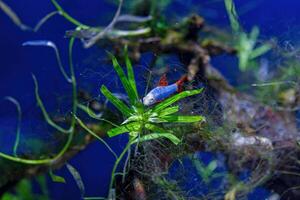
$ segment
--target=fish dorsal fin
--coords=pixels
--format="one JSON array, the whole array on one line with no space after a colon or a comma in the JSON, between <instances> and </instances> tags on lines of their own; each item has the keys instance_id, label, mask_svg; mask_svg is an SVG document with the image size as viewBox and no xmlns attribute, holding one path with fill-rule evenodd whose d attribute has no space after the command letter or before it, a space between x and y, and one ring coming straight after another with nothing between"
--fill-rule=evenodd
<instances>
[{"instance_id":1,"label":"fish dorsal fin","mask_svg":"<svg viewBox=\"0 0 300 200\"><path fill-rule=\"evenodd\" d=\"M165 73L164 75L162 75L159 81L158 86L167 86L168 84L167 77Z\"/></svg>"}]
</instances>

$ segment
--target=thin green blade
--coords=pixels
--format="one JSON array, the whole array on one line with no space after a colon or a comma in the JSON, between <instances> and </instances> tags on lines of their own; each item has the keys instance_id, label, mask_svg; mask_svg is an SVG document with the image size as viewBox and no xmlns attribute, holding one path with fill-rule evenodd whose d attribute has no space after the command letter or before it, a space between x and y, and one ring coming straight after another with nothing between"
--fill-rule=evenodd
<instances>
[{"instance_id":1,"label":"thin green blade","mask_svg":"<svg viewBox=\"0 0 300 200\"><path fill-rule=\"evenodd\" d=\"M233 0L224 0L225 5L228 16L230 21L231 27L234 32L238 32L240 30L240 26L238 18L238 15L235 8L235 4L234 4Z\"/></svg>"},{"instance_id":2,"label":"thin green blade","mask_svg":"<svg viewBox=\"0 0 300 200\"><path fill-rule=\"evenodd\" d=\"M266 53L273 48L272 47L272 46L268 44L264 44L256 48L251 52L250 59L254 59Z\"/></svg>"},{"instance_id":3,"label":"thin green blade","mask_svg":"<svg viewBox=\"0 0 300 200\"><path fill-rule=\"evenodd\" d=\"M152 123L164 123L168 122L168 121L158 117L152 117L148 118L148 121Z\"/></svg>"},{"instance_id":4,"label":"thin green blade","mask_svg":"<svg viewBox=\"0 0 300 200\"><path fill-rule=\"evenodd\" d=\"M155 112L159 112L161 111L172 104L180 100L181 99L186 98L186 97L198 94L202 92L203 88L200 89L192 90L182 92L175 95L165 100L154 107L153 111Z\"/></svg>"},{"instance_id":5,"label":"thin green blade","mask_svg":"<svg viewBox=\"0 0 300 200\"><path fill-rule=\"evenodd\" d=\"M137 98L137 99L139 98L138 95L135 79L134 73L131 61L130 60L128 54L128 50L126 45L125 50L125 61L127 69L128 79L129 83L134 91Z\"/></svg>"},{"instance_id":6,"label":"thin green blade","mask_svg":"<svg viewBox=\"0 0 300 200\"><path fill-rule=\"evenodd\" d=\"M147 123L146 125L145 123L145 128L154 132L160 133L171 132L169 131L168 131L160 127L153 124Z\"/></svg>"},{"instance_id":7,"label":"thin green blade","mask_svg":"<svg viewBox=\"0 0 300 200\"><path fill-rule=\"evenodd\" d=\"M109 137L114 137L114 136L128 132L136 132L140 130L141 126L141 124L137 122L131 122L133 123L125 124L120 126L109 130L107 133Z\"/></svg>"},{"instance_id":8,"label":"thin green blade","mask_svg":"<svg viewBox=\"0 0 300 200\"><path fill-rule=\"evenodd\" d=\"M159 113L159 116L164 116L168 115L173 114L179 111L179 106L171 106L173 107L169 107L163 110Z\"/></svg>"},{"instance_id":9,"label":"thin green blade","mask_svg":"<svg viewBox=\"0 0 300 200\"><path fill-rule=\"evenodd\" d=\"M130 102L133 106L138 100L138 98L137 94L132 87L123 70L119 64L115 56L111 54L109 54L112 60L113 66L119 77L125 90L129 97Z\"/></svg>"},{"instance_id":10,"label":"thin green blade","mask_svg":"<svg viewBox=\"0 0 300 200\"><path fill-rule=\"evenodd\" d=\"M50 176L52 181L55 182L62 183L66 183L65 179L62 177L54 174L52 170L50 170L49 173Z\"/></svg>"},{"instance_id":11,"label":"thin green blade","mask_svg":"<svg viewBox=\"0 0 300 200\"><path fill-rule=\"evenodd\" d=\"M82 104L79 104L77 105L79 109L80 109L86 113L91 117L97 119L98 117L96 113L94 113L94 111L89 108L89 107Z\"/></svg>"},{"instance_id":12,"label":"thin green blade","mask_svg":"<svg viewBox=\"0 0 300 200\"><path fill-rule=\"evenodd\" d=\"M173 115L169 116L162 116L161 118L167 121L167 122L171 122L186 123L191 123L196 122L205 121L205 117L198 115L200 116L180 116Z\"/></svg>"},{"instance_id":13,"label":"thin green blade","mask_svg":"<svg viewBox=\"0 0 300 200\"><path fill-rule=\"evenodd\" d=\"M217 162L218 161L214 160L212 161L207 165L206 169L210 171L211 172L212 172L216 169L218 165L217 166Z\"/></svg>"},{"instance_id":14,"label":"thin green blade","mask_svg":"<svg viewBox=\"0 0 300 200\"><path fill-rule=\"evenodd\" d=\"M56 124L50 117L43 103L43 101L42 101L40 96L39 95L39 89L37 80L35 76L33 74L32 77L34 82L35 88L35 95L37 103L40 108L45 119L48 124L59 131L65 133L69 133L69 131Z\"/></svg>"},{"instance_id":15,"label":"thin green blade","mask_svg":"<svg viewBox=\"0 0 300 200\"><path fill-rule=\"evenodd\" d=\"M132 111L127 107L125 103L124 103L113 95L106 87L107 86L102 85L101 87L101 91L104 96L120 111L122 112L122 114L128 117L132 114Z\"/></svg>"},{"instance_id":16,"label":"thin green blade","mask_svg":"<svg viewBox=\"0 0 300 200\"><path fill-rule=\"evenodd\" d=\"M180 143L180 139L178 138L174 135L170 133L150 133L152 134L145 135L139 138L134 139L131 144L139 142L143 142L156 139L162 138L166 138L170 140L170 141L176 145Z\"/></svg>"},{"instance_id":17,"label":"thin green blade","mask_svg":"<svg viewBox=\"0 0 300 200\"><path fill-rule=\"evenodd\" d=\"M137 121L141 121L142 120L142 116L137 115L133 115L128 118L123 122L122 123L122 124L126 124L130 122Z\"/></svg>"}]
</instances>

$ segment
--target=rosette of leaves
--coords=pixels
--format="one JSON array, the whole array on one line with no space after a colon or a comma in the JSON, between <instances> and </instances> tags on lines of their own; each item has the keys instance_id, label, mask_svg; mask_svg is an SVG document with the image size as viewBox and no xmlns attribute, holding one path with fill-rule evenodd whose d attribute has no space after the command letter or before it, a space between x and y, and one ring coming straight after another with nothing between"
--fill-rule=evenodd
<instances>
[{"instance_id":1,"label":"rosette of leaves","mask_svg":"<svg viewBox=\"0 0 300 200\"><path fill-rule=\"evenodd\" d=\"M259 32L259 28L255 26L252 29L250 33L245 32L242 28L239 21L238 16L235 5L233 0L224 0L225 6L230 22L231 27L234 33L236 34L234 47L237 51L237 55L239 60L239 69L243 72L247 70L251 69L251 64L254 63L255 59L265 54L270 50L272 49L272 46L268 43L263 43L259 45L258 42Z\"/></svg>"},{"instance_id":2,"label":"rosette of leaves","mask_svg":"<svg viewBox=\"0 0 300 200\"><path fill-rule=\"evenodd\" d=\"M126 51L125 56L125 60L127 71L127 75L117 61L116 57L110 54L114 68L117 73L126 92L129 98L129 105L119 99L104 85L102 85L101 90L102 94L121 112L125 119L122 124L109 130L107 134L110 138L125 133L129 133L131 143L142 142L149 140L162 138L166 138L175 144L179 144L180 139L174 135L173 131L164 129L160 124L167 123L190 123L199 122L206 119L202 116L198 115L194 116L185 116L178 114L179 110L179 105L172 105L181 99L201 93L203 88L181 92L164 100L153 107L146 107L141 102L138 94L132 65Z\"/></svg>"}]
</instances>

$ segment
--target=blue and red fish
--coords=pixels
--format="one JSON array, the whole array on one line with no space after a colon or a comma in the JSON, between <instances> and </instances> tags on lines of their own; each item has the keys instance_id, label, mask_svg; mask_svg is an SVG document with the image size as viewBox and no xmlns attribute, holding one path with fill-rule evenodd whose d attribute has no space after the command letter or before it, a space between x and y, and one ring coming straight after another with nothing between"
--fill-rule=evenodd
<instances>
[{"instance_id":1,"label":"blue and red fish","mask_svg":"<svg viewBox=\"0 0 300 200\"><path fill-rule=\"evenodd\" d=\"M160 102L169 97L177 92L181 92L182 91L182 87L185 81L187 81L187 75L185 75L176 82L170 85L168 85L166 74L165 74L160 78L158 86L150 91L143 99L143 104L147 106L153 105L154 104Z\"/></svg>"}]
</instances>

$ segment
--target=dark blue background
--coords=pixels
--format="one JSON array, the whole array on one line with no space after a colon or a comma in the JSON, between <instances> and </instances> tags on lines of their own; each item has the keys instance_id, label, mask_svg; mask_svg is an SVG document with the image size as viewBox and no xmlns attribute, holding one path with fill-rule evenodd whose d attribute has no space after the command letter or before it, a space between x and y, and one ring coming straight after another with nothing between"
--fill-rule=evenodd
<instances>
[{"instance_id":1,"label":"dark blue background","mask_svg":"<svg viewBox=\"0 0 300 200\"><path fill-rule=\"evenodd\" d=\"M63 112L66 107L56 103L57 97L70 92L70 86L65 83L58 69L53 50L45 47L21 47L22 43L29 40L46 39L55 42L59 49L65 66L67 66L67 51L68 41L64 36L65 31L75 27L60 16L55 16L44 25L38 33L24 32L14 25L4 13L0 12L0 85L0 98L7 96L12 96L18 99L22 105L24 125L22 129L32 133L32 135L41 134L40 130L34 129L35 125L43 124L39 109L36 106L33 83L31 73L35 74L40 84L40 93L46 105L50 110L59 109ZM294 0L256 0L250 1L240 0L236 2L242 24L249 31L254 24L260 27L262 38L267 39L274 36L278 38L280 44L290 43L296 46L299 36L300 10L300 1ZM114 161L101 144L95 142L84 151L70 161L79 171L86 186L86 196L100 196L106 195L110 173L110 169ZM116 7L104 0L59 0L62 7L79 21L91 25L106 25L113 15ZM170 13L188 14L190 10L207 17L208 22L228 28L228 20L222 1L187 1L181 2L177 0L169 9ZM54 6L48 0L28 0L24 1L16 0L6 1L19 16L25 24L33 26L45 15L54 10ZM82 77L80 73L85 70L87 58L97 50L93 49L85 50L78 41L74 53L74 59L77 75L80 79L79 83L83 85L92 85L90 89L96 97L99 89L101 76L94 75L90 81L88 77ZM58 172L66 176L67 184L50 183L52 199L79 199L80 194L73 180L64 168ZM6 123L17 116L11 104L0 102L0 140L4 141L4 133L13 132L14 122ZM221 66L228 62L235 64L220 68L225 75L233 82L238 72L235 58L224 58L220 57L212 61ZM124 143L124 138L119 138L109 142L119 150ZM30 128L25 124L31 124ZM69 96L65 97L70 100Z\"/></svg>"}]
</instances>

